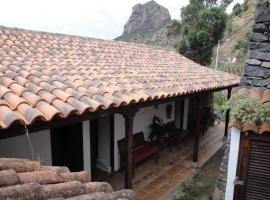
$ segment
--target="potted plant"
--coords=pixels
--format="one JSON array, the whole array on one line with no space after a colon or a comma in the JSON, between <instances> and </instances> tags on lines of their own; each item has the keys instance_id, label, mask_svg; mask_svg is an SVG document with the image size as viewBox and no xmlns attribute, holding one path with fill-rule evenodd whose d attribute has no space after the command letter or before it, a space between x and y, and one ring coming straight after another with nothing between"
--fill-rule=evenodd
<instances>
[{"instance_id":1,"label":"potted plant","mask_svg":"<svg viewBox=\"0 0 270 200\"><path fill-rule=\"evenodd\" d=\"M236 94L231 97L227 104L227 109L230 109L230 112L231 118L238 120L240 122L245 125L252 123L255 123L258 128L262 123L264 121L268 119L269 121L269 115L267 116L270 112L269 113L270 108L265 105L262 105L259 99L255 98L251 98L246 94Z\"/></svg>"},{"instance_id":2,"label":"potted plant","mask_svg":"<svg viewBox=\"0 0 270 200\"><path fill-rule=\"evenodd\" d=\"M163 138L164 134L163 128L164 124L162 119L155 115L153 119L153 123L148 127L152 130L151 131L149 135L149 138L151 142L156 141L160 142Z\"/></svg>"}]
</instances>

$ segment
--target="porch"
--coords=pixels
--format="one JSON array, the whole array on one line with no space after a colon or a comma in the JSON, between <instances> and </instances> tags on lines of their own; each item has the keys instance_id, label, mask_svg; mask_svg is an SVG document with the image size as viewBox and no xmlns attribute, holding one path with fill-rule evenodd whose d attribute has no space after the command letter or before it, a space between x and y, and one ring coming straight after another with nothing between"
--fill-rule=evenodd
<instances>
[{"instance_id":1,"label":"porch","mask_svg":"<svg viewBox=\"0 0 270 200\"><path fill-rule=\"evenodd\" d=\"M149 159L136 167L136 174L132 181L133 189L138 192L139 198L143 200L150 199L162 199L175 188L186 179L196 172L191 167L193 151L193 138L189 138L188 145L181 145L181 149L179 151L174 145L172 153L171 151L170 153L168 148L166 148L160 152L160 159L158 164L155 163L153 159ZM200 141L199 147L200 151L198 161L199 167L204 163L214 154L221 148L224 143L224 138L223 140L224 132L224 124L222 123L209 128L205 135L201 136ZM124 187L123 182L124 176L124 172L116 172L114 175L104 176L97 181L104 181L108 182L112 185L114 189L121 189Z\"/></svg>"}]
</instances>

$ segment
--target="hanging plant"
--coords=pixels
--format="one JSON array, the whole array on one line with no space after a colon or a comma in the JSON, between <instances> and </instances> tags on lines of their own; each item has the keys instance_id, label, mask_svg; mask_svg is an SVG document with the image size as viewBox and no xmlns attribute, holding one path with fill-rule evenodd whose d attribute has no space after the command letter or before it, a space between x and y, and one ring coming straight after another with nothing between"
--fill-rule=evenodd
<instances>
[{"instance_id":1,"label":"hanging plant","mask_svg":"<svg viewBox=\"0 0 270 200\"><path fill-rule=\"evenodd\" d=\"M262 114L261 113L262 117L262 122L266 122L266 123L270 124L270 102L268 103L267 103L261 106L261 112Z\"/></svg>"},{"instance_id":2,"label":"hanging plant","mask_svg":"<svg viewBox=\"0 0 270 200\"><path fill-rule=\"evenodd\" d=\"M264 115L266 114L267 110L264 111L266 112L262 112L262 106L260 100L258 99L248 97L248 95L244 94L235 94L237 95L233 95L227 103L227 108L230 108L230 112L231 118L238 120L243 124L245 125L251 123L251 122L255 122L258 127L265 119Z\"/></svg>"}]
</instances>

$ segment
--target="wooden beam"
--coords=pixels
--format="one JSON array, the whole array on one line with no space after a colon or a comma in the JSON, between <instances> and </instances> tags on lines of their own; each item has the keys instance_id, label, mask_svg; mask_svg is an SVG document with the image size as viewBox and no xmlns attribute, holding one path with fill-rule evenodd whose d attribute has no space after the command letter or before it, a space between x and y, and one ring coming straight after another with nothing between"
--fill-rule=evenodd
<instances>
[{"instance_id":1,"label":"wooden beam","mask_svg":"<svg viewBox=\"0 0 270 200\"><path fill-rule=\"evenodd\" d=\"M200 132L201 118L201 98L203 97L199 96L198 96L196 100L197 100L198 109L197 112L197 116L195 128L194 139L193 156L192 168L196 169L198 166L198 161L199 145Z\"/></svg>"},{"instance_id":2,"label":"wooden beam","mask_svg":"<svg viewBox=\"0 0 270 200\"><path fill-rule=\"evenodd\" d=\"M228 108L225 115L225 124L224 137L227 137L228 135L228 128L230 115L230 111ZM231 92L232 88L228 88L227 96L227 100L229 100L231 96Z\"/></svg>"},{"instance_id":3,"label":"wooden beam","mask_svg":"<svg viewBox=\"0 0 270 200\"><path fill-rule=\"evenodd\" d=\"M137 111L138 110L129 110L131 111L124 112L123 115L125 119L125 136L127 148L127 155L126 157L127 159L125 167L125 178L124 185L125 189L131 189L132 187L133 168L133 146L133 127L134 117Z\"/></svg>"}]
</instances>

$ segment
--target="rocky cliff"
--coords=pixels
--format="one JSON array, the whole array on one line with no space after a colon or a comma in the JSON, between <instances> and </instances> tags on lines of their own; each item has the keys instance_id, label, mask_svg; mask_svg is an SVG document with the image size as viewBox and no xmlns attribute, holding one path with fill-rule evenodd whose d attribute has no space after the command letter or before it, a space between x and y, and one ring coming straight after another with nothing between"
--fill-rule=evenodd
<instances>
[{"instance_id":1,"label":"rocky cliff","mask_svg":"<svg viewBox=\"0 0 270 200\"><path fill-rule=\"evenodd\" d=\"M180 34L176 35L168 35L166 26L164 27L154 31L150 31L144 30L146 31L137 32L132 34L121 36L115 39L116 40L130 42L142 44L157 46L160 46L170 48L174 48L177 42L180 40L181 36Z\"/></svg>"},{"instance_id":2,"label":"rocky cliff","mask_svg":"<svg viewBox=\"0 0 270 200\"><path fill-rule=\"evenodd\" d=\"M168 9L158 4L154 1L153 0L143 4L137 4L133 7L131 16L130 17L128 21L125 25L124 27L123 36L147 30L148 31L154 31L163 27L171 21L171 17L169 12Z\"/></svg>"}]
</instances>

